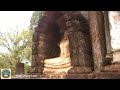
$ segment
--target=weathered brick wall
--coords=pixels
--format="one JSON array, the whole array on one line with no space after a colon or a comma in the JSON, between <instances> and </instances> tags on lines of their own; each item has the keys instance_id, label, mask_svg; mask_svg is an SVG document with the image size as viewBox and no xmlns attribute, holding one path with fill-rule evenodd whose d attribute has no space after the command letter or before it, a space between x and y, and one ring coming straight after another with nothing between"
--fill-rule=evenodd
<instances>
[{"instance_id":1,"label":"weathered brick wall","mask_svg":"<svg viewBox=\"0 0 120 90\"><path fill-rule=\"evenodd\" d=\"M71 64L74 66L93 66L92 54L91 45L90 35L88 21L88 12L86 11L64 11L66 12L61 12L64 14L58 19L55 18L59 16L62 14L59 12L46 12L43 17L39 20L38 25L35 30L35 32L33 35L33 51L32 56L33 54L33 59L32 64L33 66L44 67L43 63L46 58L52 58L60 55L60 49L58 45L56 44L58 44L62 34L64 34L65 31L69 31L70 48L71 56L70 56L72 60ZM56 13L58 14L55 14Z\"/></svg>"},{"instance_id":2,"label":"weathered brick wall","mask_svg":"<svg viewBox=\"0 0 120 90\"><path fill-rule=\"evenodd\" d=\"M60 41L61 35L64 34L65 31L69 32L70 51L71 63L73 67L70 71L69 69L69 74L73 74L71 76L67 76L67 78L75 78L79 79L81 78L85 79L89 78L93 79L97 79L114 78L112 79L120 78L120 72L119 74L120 65L113 65L105 66L104 68L104 61L106 53L106 47L104 23L104 17L102 12L98 11L92 11L92 15L91 15L88 20L88 13L87 11L62 11L64 12L56 11L46 12L41 20L39 20L37 28L36 27L35 32L33 35L33 51L32 53L33 57L32 62L32 66L36 66L37 67L36 70L32 70L35 72L40 72L42 73L44 66L44 64L43 63L46 58L51 58L59 56L60 52L60 49L58 45L57 45ZM91 29L91 35L93 36L90 36L90 34L89 25ZM101 72L94 72L92 71L95 70ZM90 18L90 22L88 24L88 21ZM92 39L92 46L91 43L91 37ZM93 61L93 57L94 55L94 64ZM63 14L61 17L61 13ZM89 67L91 68L86 68ZM93 17L94 15L94 19ZM93 50L93 54L92 53ZM93 68L94 66L94 70Z\"/></svg>"},{"instance_id":3,"label":"weathered brick wall","mask_svg":"<svg viewBox=\"0 0 120 90\"><path fill-rule=\"evenodd\" d=\"M69 33L70 47L71 58L72 60L71 59L72 63L71 63L74 67L74 65L77 66L85 66L85 65L89 66L93 66L92 53L90 34L88 20L88 11L68 11L64 12L64 14L60 19L59 17L58 23L60 28L60 32L63 33L66 31L70 32Z\"/></svg>"},{"instance_id":4,"label":"weathered brick wall","mask_svg":"<svg viewBox=\"0 0 120 90\"><path fill-rule=\"evenodd\" d=\"M55 21L58 16L59 18L59 15L62 15L60 13L56 11L57 12L53 11L47 11L49 12L45 12L43 16L41 16L43 17L39 19L37 27L36 26L35 31L33 35L33 41L32 52L33 50L32 55L33 56L32 63L32 68L31 72L37 72L42 73L44 66L44 60L47 58L51 58L59 56L60 50L58 46L57 45L57 44L59 40L59 30L58 26Z\"/></svg>"}]
</instances>

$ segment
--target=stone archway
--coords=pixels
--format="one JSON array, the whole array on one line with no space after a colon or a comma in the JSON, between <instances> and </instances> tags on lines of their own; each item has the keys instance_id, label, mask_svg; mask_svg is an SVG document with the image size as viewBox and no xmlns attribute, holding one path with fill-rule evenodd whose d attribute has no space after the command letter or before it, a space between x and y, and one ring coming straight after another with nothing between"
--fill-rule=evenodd
<instances>
[{"instance_id":1,"label":"stone archway","mask_svg":"<svg viewBox=\"0 0 120 90\"><path fill-rule=\"evenodd\" d=\"M84 73L89 73L93 71L93 66L92 51L91 44L89 27L88 22L88 12L86 11L67 11L64 12L60 11L46 11L42 18L39 21L37 26L33 35L33 54L32 52L33 57L32 62L32 66L31 73L37 73L41 74L43 73L44 65L44 60L48 58L52 58L57 56L58 54L59 56L59 47L57 47L57 43L59 43L60 34L66 32L66 30L69 34L70 52L71 64L73 68L71 68L68 72L69 74ZM57 54L55 56L55 52L53 52L54 54L48 53L48 51L53 51L55 50ZM58 24L59 27L59 29L56 24ZM58 30L57 32L55 31ZM58 20L58 23L57 22Z\"/></svg>"},{"instance_id":2,"label":"stone archway","mask_svg":"<svg viewBox=\"0 0 120 90\"><path fill-rule=\"evenodd\" d=\"M39 73L42 74L44 66L44 61L46 58L50 58L54 57L53 53L52 55L49 54L52 54L47 52L49 51L54 51L55 48L57 48L58 50L55 51L59 51L59 46L58 48L57 45L57 39L59 39L59 37L57 38L52 37L54 36L58 36L60 35L56 35L60 32L56 33L52 32L55 30L56 30L57 26L55 27L54 28L55 22L55 21L59 16L60 18L61 13L53 11L47 11L49 12L45 12L42 18L39 20L38 25L35 29L35 31L33 35L33 45L32 50L33 48L32 52L33 50L32 57L33 55L32 64L32 68L31 72L35 73ZM49 50L52 48L54 50ZM59 55L59 52L58 53Z\"/></svg>"},{"instance_id":3,"label":"stone archway","mask_svg":"<svg viewBox=\"0 0 120 90\"><path fill-rule=\"evenodd\" d=\"M59 48L58 46L56 50L54 47L56 47L59 42L59 39L60 33L68 32L68 36L70 49L70 57L72 69L68 70L68 75L66 75L67 80L68 79L98 79L119 79L120 77L120 65L113 65L109 64L107 59L109 59L109 58L105 56L111 52L110 41L110 37L109 32L110 34L109 27L108 16L106 12L98 11L64 11L66 12L60 11L46 11L41 20L40 19L33 35L33 51L32 55L33 55L31 73L43 74L44 64L44 60L48 58L51 58L59 56L60 52L59 53ZM57 51L57 53L55 54L49 54L48 51L49 49L51 52L51 49ZM58 24L56 25L58 29L53 29L55 28L55 24ZM58 33L57 31L55 35L55 31L58 30ZM55 22L59 21L59 24ZM54 37L52 36L57 35ZM54 38L57 37L58 35L58 38Z\"/></svg>"}]
</instances>

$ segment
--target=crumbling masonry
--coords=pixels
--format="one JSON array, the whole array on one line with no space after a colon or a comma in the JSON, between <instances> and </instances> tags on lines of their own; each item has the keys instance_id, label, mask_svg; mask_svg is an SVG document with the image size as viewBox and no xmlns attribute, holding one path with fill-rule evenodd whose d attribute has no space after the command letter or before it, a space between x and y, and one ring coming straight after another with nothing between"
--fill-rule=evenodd
<instances>
[{"instance_id":1,"label":"crumbling masonry","mask_svg":"<svg viewBox=\"0 0 120 90\"><path fill-rule=\"evenodd\" d=\"M72 69L68 70L68 74L66 75L66 79L108 79L106 78L115 79L120 78L120 65L118 64L111 64L112 56L110 50L110 44L109 27L108 16L107 12L97 11L45 11L41 19L39 20L38 25L35 29L35 31L33 35L32 57L32 64L31 73L34 74L43 74L44 64L44 60L47 59L58 57L60 54L60 48L57 43L60 43L60 39L62 35L66 32L70 33L69 34L69 41L70 53L71 63ZM111 56L109 57L106 56Z\"/></svg>"}]
</instances>

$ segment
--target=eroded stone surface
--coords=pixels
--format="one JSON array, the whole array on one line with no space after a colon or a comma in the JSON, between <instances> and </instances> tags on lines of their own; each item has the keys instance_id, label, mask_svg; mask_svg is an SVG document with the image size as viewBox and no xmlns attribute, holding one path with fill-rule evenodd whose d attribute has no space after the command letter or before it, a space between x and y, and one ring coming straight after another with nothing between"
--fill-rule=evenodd
<instances>
[{"instance_id":1,"label":"eroded stone surface","mask_svg":"<svg viewBox=\"0 0 120 90\"><path fill-rule=\"evenodd\" d=\"M114 65L110 65L103 67L102 71L105 72L120 72L120 64L112 64Z\"/></svg>"},{"instance_id":2,"label":"eroded stone surface","mask_svg":"<svg viewBox=\"0 0 120 90\"><path fill-rule=\"evenodd\" d=\"M96 76L92 73L90 74L70 74L66 76L66 79L94 79L95 77Z\"/></svg>"},{"instance_id":3,"label":"eroded stone surface","mask_svg":"<svg viewBox=\"0 0 120 90\"><path fill-rule=\"evenodd\" d=\"M95 79L120 79L120 72L99 72L101 73L96 73L96 75Z\"/></svg>"},{"instance_id":4,"label":"eroded stone surface","mask_svg":"<svg viewBox=\"0 0 120 90\"><path fill-rule=\"evenodd\" d=\"M68 72L68 74L84 74L93 72L93 67L75 67L71 68Z\"/></svg>"},{"instance_id":5,"label":"eroded stone surface","mask_svg":"<svg viewBox=\"0 0 120 90\"><path fill-rule=\"evenodd\" d=\"M103 66L103 60L105 60L106 52L106 47L105 34L104 19L103 13L100 11L90 11L89 14L89 21L90 31L92 43L93 58L94 60L94 70L98 72L100 72L100 71ZM94 16L94 20L93 18Z\"/></svg>"}]
</instances>

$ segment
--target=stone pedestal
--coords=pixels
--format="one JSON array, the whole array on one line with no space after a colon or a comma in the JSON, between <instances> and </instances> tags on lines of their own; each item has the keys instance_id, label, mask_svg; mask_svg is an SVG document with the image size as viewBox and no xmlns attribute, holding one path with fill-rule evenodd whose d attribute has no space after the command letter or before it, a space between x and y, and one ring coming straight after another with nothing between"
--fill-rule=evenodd
<instances>
[{"instance_id":1,"label":"stone pedestal","mask_svg":"<svg viewBox=\"0 0 120 90\"><path fill-rule=\"evenodd\" d=\"M101 72L94 74L96 75L96 79L120 79L120 64L112 64L114 65L110 65L103 67L103 70L102 68Z\"/></svg>"},{"instance_id":2,"label":"stone pedestal","mask_svg":"<svg viewBox=\"0 0 120 90\"><path fill-rule=\"evenodd\" d=\"M71 68L68 72L70 74L84 74L93 72L93 67L75 67Z\"/></svg>"},{"instance_id":3,"label":"stone pedestal","mask_svg":"<svg viewBox=\"0 0 120 90\"><path fill-rule=\"evenodd\" d=\"M17 63L16 66L16 74L24 74L24 63Z\"/></svg>"},{"instance_id":4,"label":"stone pedestal","mask_svg":"<svg viewBox=\"0 0 120 90\"><path fill-rule=\"evenodd\" d=\"M72 74L66 75L66 79L94 79L95 77L96 76L92 73L86 74L79 74L75 73L77 74Z\"/></svg>"},{"instance_id":5,"label":"stone pedestal","mask_svg":"<svg viewBox=\"0 0 120 90\"><path fill-rule=\"evenodd\" d=\"M101 73L97 73L95 74L95 78L93 79L120 79L120 72L99 72Z\"/></svg>"}]
</instances>

